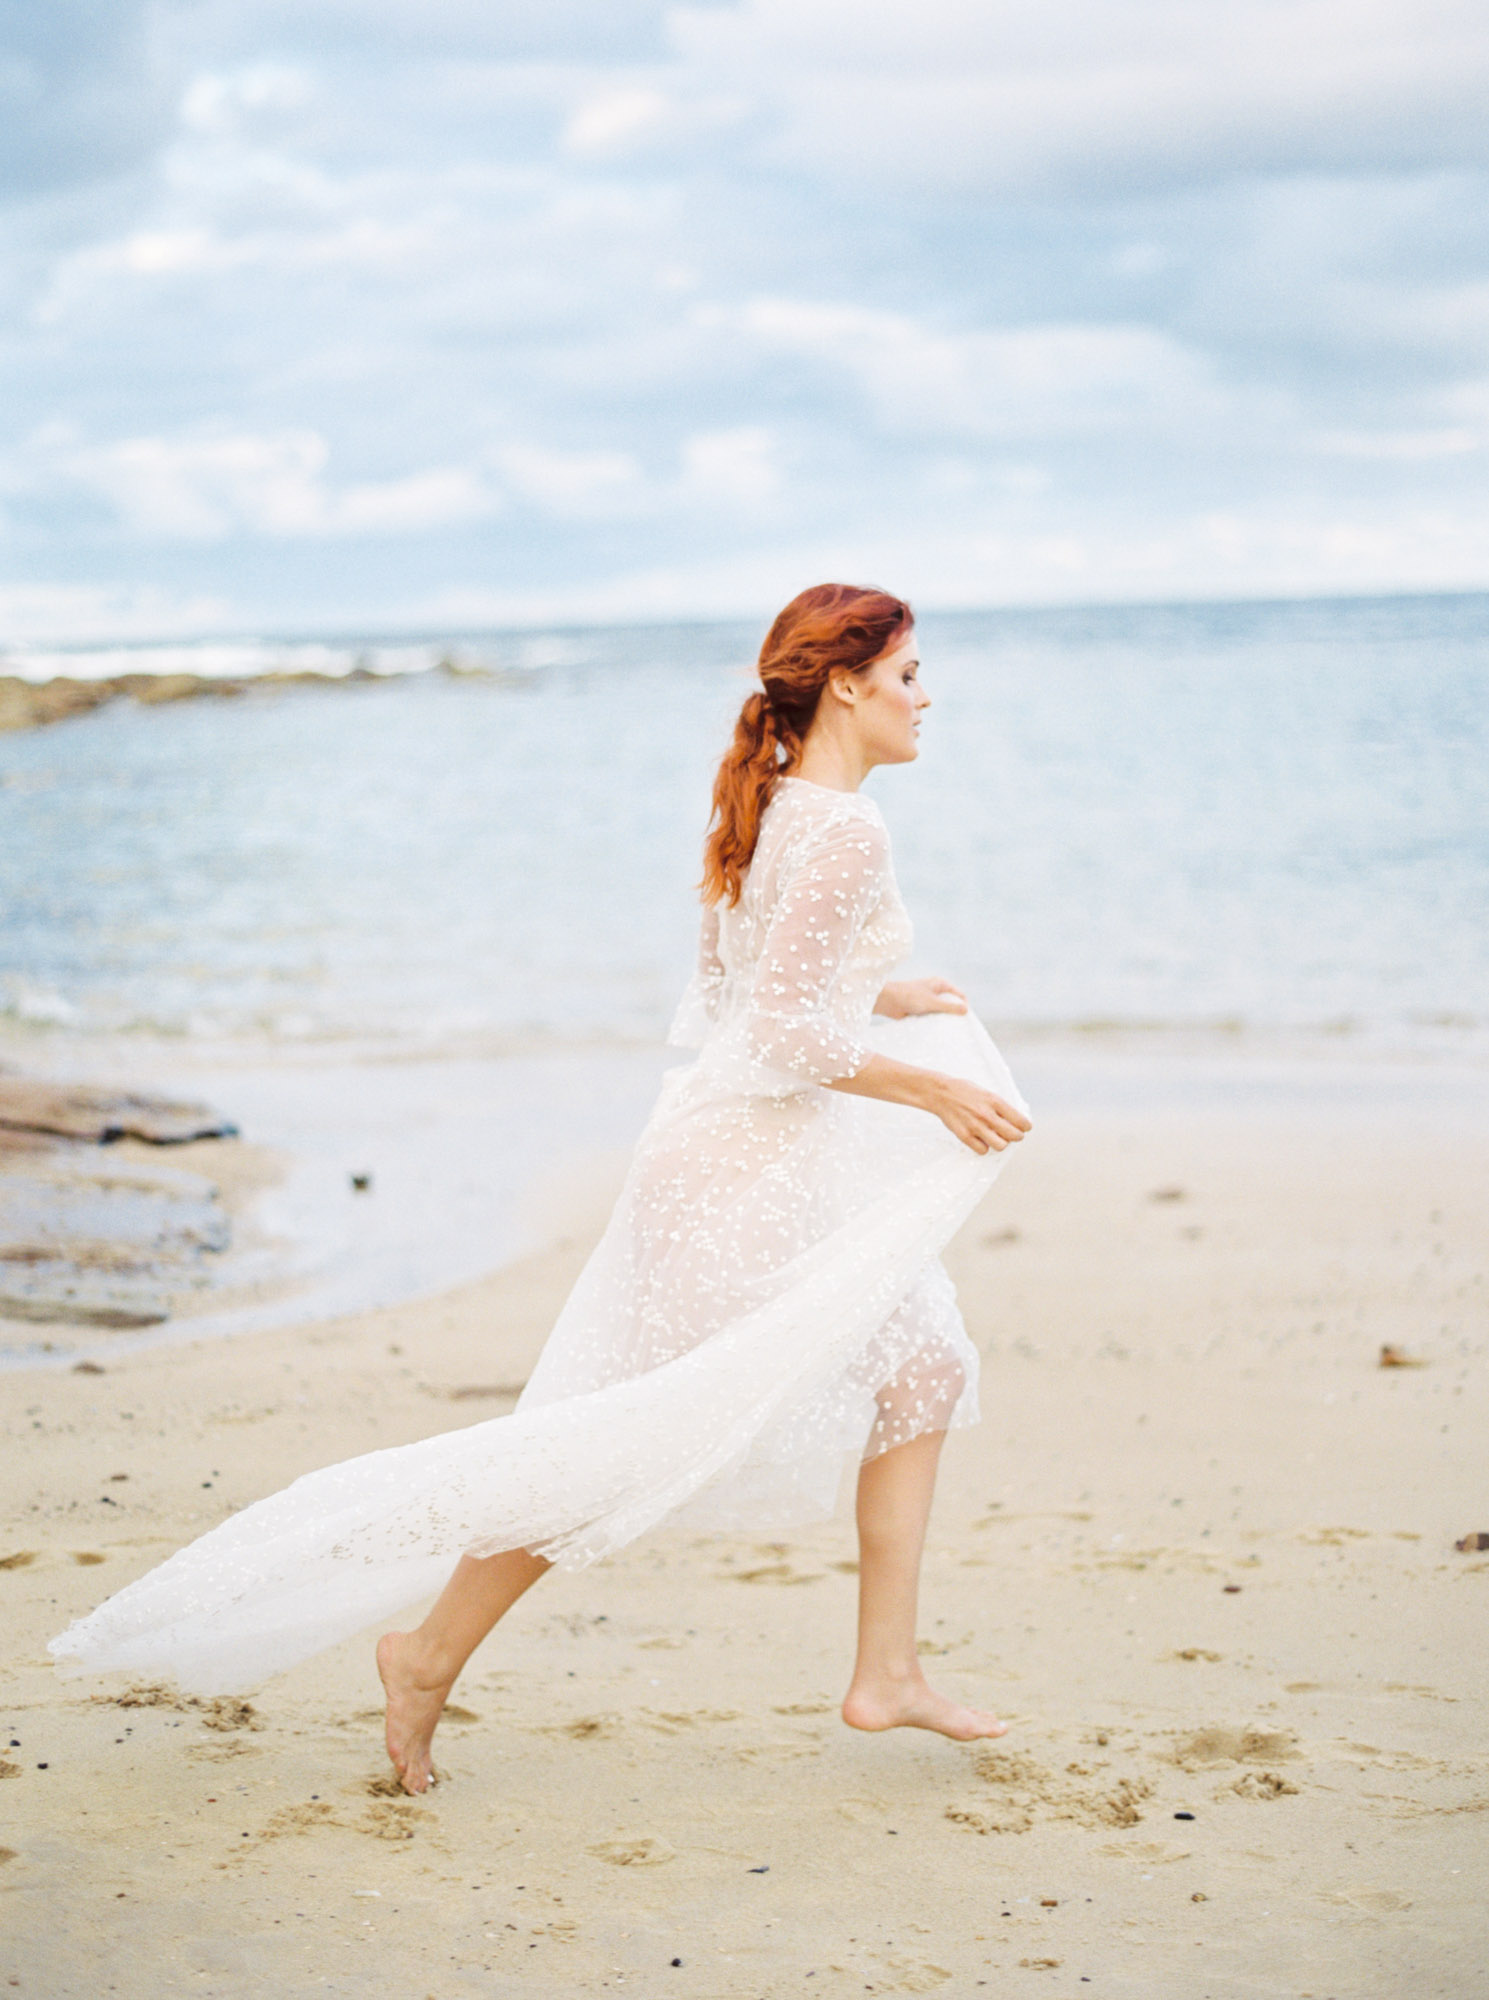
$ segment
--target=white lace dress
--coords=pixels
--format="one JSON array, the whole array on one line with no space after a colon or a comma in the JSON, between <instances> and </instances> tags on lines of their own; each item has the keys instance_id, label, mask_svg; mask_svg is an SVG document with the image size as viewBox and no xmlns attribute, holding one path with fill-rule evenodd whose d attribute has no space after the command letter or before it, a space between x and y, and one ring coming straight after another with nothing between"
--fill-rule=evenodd
<instances>
[{"instance_id":1,"label":"white lace dress","mask_svg":"<svg viewBox=\"0 0 1489 2000\"><path fill-rule=\"evenodd\" d=\"M526 1546L577 1569L664 1521L696 1528L781 1528L829 1513L847 1465L926 1431L976 1421L976 1360L937 1254L998 1172L1002 1155L975 1156L927 1114L822 1087L859 1069L874 1050L972 1079L1020 1104L1005 1064L971 1015L871 1020L874 997L912 941L878 808L862 797L786 778L768 809L740 903L705 916L698 970L672 1032L698 1059L669 1073L609 1225L562 1312L514 1413L317 1471L241 1512L123 1590L51 1643L64 1670L167 1673L197 1693L237 1692L439 1589L457 1556Z\"/></svg>"}]
</instances>

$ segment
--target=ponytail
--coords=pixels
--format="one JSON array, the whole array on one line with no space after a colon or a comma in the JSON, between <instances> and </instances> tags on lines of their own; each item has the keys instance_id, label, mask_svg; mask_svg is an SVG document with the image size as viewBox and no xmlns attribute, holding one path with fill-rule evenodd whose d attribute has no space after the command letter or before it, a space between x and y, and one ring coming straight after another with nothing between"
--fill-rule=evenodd
<instances>
[{"instance_id":1,"label":"ponytail","mask_svg":"<svg viewBox=\"0 0 1489 2000\"><path fill-rule=\"evenodd\" d=\"M705 845L704 901L712 904L723 898L731 906L739 901L744 874L754 854L763 815L779 780L801 748L798 738L775 714L767 694L758 690L747 696L736 722L733 739L719 767L713 786L711 831Z\"/></svg>"},{"instance_id":2,"label":"ponytail","mask_svg":"<svg viewBox=\"0 0 1489 2000\"><path fill-rule=\"evenodd\" d=\"M762 819L781 777L795 768L822 693L834 668L860 674L900 640L913 621L909 605L887 592L829 583L801 592L777 617L762 648L759 667L763 688L747 696L735 725L733 740L717 771L701 888L705 904L737 904L758 841Z\"/></svg>"}]
</instances>

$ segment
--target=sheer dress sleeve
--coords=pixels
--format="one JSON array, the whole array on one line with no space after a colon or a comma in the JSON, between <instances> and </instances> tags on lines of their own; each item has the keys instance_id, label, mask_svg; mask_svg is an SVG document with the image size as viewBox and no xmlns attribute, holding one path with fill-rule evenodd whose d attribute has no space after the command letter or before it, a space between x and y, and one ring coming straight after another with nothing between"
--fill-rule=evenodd
<instances>
[{"instance_id":1,"label":"sheer dress sleeve","mask_svg":"<svg viewBox=\"0 0 1489 2000\"><path fill-rule=\"evenodd\" d=\"M725 973L719 949L720 915L717 904L703 908L697 959L693 974L679 1004L667 1036L669 1045L686 1048L701 1048L711 1025L717 1020Z\"/></svg>"},{"instance_id":2,"label":"sheer dress sleeve","mask_svg":"<svg viewBox=\"0 0 1489 2000\"><path fill-rule=\"evenodd\" d=\"M882 824L854 816L815 833L785 881L769 920L756 974L746 1029L750 1061L807 1083L823 1085L858 1072L870 1058L871 1048L832 1009L838 983L863 927L881 900L889 868L888 839Z\"/></svg>"}]
</instances>

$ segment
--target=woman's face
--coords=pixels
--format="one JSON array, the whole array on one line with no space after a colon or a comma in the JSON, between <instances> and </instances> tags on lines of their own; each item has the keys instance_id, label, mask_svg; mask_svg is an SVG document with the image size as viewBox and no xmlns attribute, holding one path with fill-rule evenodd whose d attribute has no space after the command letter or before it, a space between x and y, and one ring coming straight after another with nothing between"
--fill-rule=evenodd
<instances>
[{"instance_id":1,"label":"woman's face","mask_svg":"<svg viewBox=\"0 0 1489 2000\"><path fill-rule=\"evenodd\" d=\"M913 761L918 755L918 735L921 716L931 701L919 681L918 647L912 627L892 649L881 655L867 670L851 678L855 693L854 720L861 747L874 765Z\"/></svg>"}]
</instances>

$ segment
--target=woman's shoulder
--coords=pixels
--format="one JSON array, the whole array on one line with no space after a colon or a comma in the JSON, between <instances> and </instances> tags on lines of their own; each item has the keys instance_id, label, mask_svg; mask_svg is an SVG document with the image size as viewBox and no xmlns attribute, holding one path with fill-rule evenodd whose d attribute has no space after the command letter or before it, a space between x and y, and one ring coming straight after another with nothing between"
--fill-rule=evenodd
<instances>
[{"instance_id":1,"label":"woman's shoulder","mask_svg":"<svg viewBox=\"0 0 1489 2000\"><path fill-rule=\"evenodd\" d=\"M843 791L788 774L779 780L771 804L772 810L780 806L789 818L805 827L830 828L859 825L885 830L882 814L876 803L861 792Z\"/></svg>"},{"instance_id":2,"label":"woman's shoulder","mask_svg":"<svg viewBox=\"0 0 1489 2000\"><path fill-rule=\"evenodd\" d=\"M855 850L876 861L887 861L890 837L876 802L857 792L846 792L787 775L779 781L768 812L783 849L792 849L803 858L812 854Z\"/></svg>"}]
</instances>

